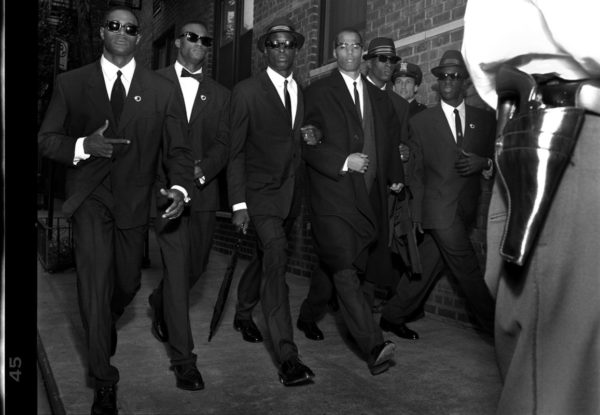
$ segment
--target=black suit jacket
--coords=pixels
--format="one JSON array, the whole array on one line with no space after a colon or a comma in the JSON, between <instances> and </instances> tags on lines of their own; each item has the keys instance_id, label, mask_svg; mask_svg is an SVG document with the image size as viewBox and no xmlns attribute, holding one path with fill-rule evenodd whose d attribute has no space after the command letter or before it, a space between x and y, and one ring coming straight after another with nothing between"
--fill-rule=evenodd
<instances>
[{"instance_id":1,"label":"black suit jacket","mask_svg":"<svg viewBox=\"0 0 600 415\"><path fill-rule=\"evenodd\" d=\"M303 155L306 162L309 181L310 204L313 216L318 223L319 217L335 216L354 229L356 234L360 236L361 244L364 248L378 237L387 239L388 231L386 226L377 233L378 214L387 217L387 186L393 183L405 183L398 150L401 127L387 94L363 79L368 93L365 99L370 99L374 121L375 136L377 156L377 180L382 212L374 212L362 174L351 172L341 173L345 160L350 154L362 152L364 141L363 129L351 96L339 71L335 70L331 75L315 82L308 87L305 94L306 106L305 124L311 124L322 130L323 136L322 142L316 146L307 145L303 146ZM319 245L323 245L327 235L320 236L316 225L314 231Z\"/></svg>"},{"instance_id":2,"label":"black suit jacket","mask_svg":"<svg viewBox=\"0 0 600 415\"><path fill-rule=\"evenodd\" d=\"M99 61L60 75L56 81L52 98L38 135L39 150L42 155L67 165L66 180L66 199L63 205L64 213L69 217L104 179L109 177L114 203L112 209L118 227L126 228L145 225L149 218L152 190L156 175L159 152L162 148L170 182L191 190L193 165L190 149L186 142L173 103L173 88L167 80L137 64L123 110L118 128L116 128L109 99ZM92 156L73 165L75 143L78 138L89 135L102 126L107 118L110 124L104 133L105 137L130 139L132 143L116 145L111 159Z\"/></svg>"},{"instance_id":3,"label":"black suit jacket","mask_svg":"<svg viewBox=\"0 0 600 415\"><path fill-rule=\"evenodd\" d=\"M262 71L258 75L239 82L232 91L231 108L231 146L230 159L227 169L229 201L231 205L246 202L250 216L269 215L285 218L299 213L300 199L295 193L301 186L301 140L300 129L304 115L303 95L298 84L298 103L294 126L292 126L287 111L266 71Z\"/></svg>"},{"instance_id":4,"label":"black suit jacket","mask_svg":"<svg viewBox=\"0 0 600 415\"><path fill-rule=\"evenodd\" d=\"M413 187L414 203L413 217L416 222L421 222L424 228L445 228L451 224L456 214L461 214L466 223L472 222L475 218L481 190L481 172L466 177L460 176L454 166L459 150L440 104L414 115L410 120L411 137L417 146L417 166ZM467 152L474 153L480 156L491 158L494 151L496 126L495 117L493 113L466 104L466 118L462 148Z\"/></svg>"},{"instance_id":5,"label":"black suit jacket","mask_svg":"<svg viewBox=\"0 0 600 415\"><path fill-rule=\"evenodd\" d=\"M187 119L184 98L174 65L156 71L161 75L171 81L176 92L175 96L179 112L177 117L181 120L183 132L185 131L188 144L192 149L193 160L200 160L200 166L206 178L205 184L200 187L194 185L190 195L192 199L190 208L195 211L210 211L219 209L219 185L217 176L227 163L230 144L229 116L230 98L230 91L209 77L205 76L199 85L189 121ZM165 182L166 176L162 168L159 177L159 183Z\"/></svg>"}]
</instances>

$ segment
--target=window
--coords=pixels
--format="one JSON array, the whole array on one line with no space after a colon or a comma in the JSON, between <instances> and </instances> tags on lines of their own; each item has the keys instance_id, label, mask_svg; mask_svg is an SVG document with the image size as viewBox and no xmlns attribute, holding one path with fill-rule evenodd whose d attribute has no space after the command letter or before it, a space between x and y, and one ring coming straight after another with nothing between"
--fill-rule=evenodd
<instances>
[{"instance_id":1,"label":"window","mask_svg":"<svg viewBox=\"0 0 600 415\"><path fill-rule=\"evenodd\" d=\"M176 57L177 51L174 46L175 32L175 27L172 26L159 38L153 43L153 48L152 69L156 70L167 66L173 63Z\"/></svg>"},{"instance_id":2,"label":"window","mask_svg":"<svg viewBox=\"0 0 600 415\"><path fill-rule=\"evenodd\" d=\"M338 32L344 28L353 28L364 34L366 27L366 4L368 3L363 0L322 0L321 5L321 48L320 63L323 65L333 61L333 43Z\"/></svg>"}]
</instances>

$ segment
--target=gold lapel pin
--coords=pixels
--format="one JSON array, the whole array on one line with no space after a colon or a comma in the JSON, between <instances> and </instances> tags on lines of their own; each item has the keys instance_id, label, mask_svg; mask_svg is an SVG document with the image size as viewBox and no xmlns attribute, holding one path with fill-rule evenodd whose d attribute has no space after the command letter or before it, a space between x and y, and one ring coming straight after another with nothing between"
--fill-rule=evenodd
<instances>
[{"instance_id":1,"label":"gold lapel pin","mask_svg":"<svg viewBox=\"0 0 600 415\"><path fill-rule=\"evenodd\" d=\"M471 123L470 122L469 126L471 129L475 129L475 124Z\"/></svg>"},{"instance_id":2,"label":"gold lapel pin","mask_svg":"<svg viewBox=\"0 0 600 415\"><path fill-rule=\"evenodd\" d=\"M134 99L136 102L140 102L142 100L141 96L137 95L134 97Z\"/></svg>"},{"instance_id":3,"label":"gold lapel pin","mask_svg":"<svg viewBox=\"0 0 600 415\"><path fill-rule=\"evenodd\" d=\"M201 95L200 97L202 101L206 101L207 97L205 95Z\"/></svg>"}]
</instances>

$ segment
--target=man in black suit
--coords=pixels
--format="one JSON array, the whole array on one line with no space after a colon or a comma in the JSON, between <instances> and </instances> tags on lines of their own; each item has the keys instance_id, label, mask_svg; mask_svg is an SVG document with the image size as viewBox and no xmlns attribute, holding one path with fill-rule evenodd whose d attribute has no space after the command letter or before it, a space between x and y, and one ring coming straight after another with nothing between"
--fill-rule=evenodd
<instances>
[{"instance_id":1,"label":"man in black suit","mask_svg":"<svg viewBox=\"0 0 600 415\"><path fill-rule=\"evenodd\" d=\"M438 79L438 85L441 101L438 105L421 112L410 119L411 138L415 145L417 164L415 179L412 189L414 196L414 219L416 231L425 234L419 249L423 264L422 278L418 280L401 279L395 294L382 309L381 326L393 332L404 326L408 318L425 300L430 288L445 265L456 279L484 330L491 333L494 325L494 301L484 281L483 276L469 233L475 221L481 190L481 176L489 180L493 171L491 158L494 150L496 125L493 113L468 105L464 101L464 84L469 75L459 50L449 50L444 53L439 65L430 70Z\"/></svg>"},{"instance_id":2,"label":"man in black suit","mask_svg":"<svg viewBox=\"0 0 600 415\"><path fill-rule=\"evenodd\" d=\"M104 45L102 57L99 61L61 75L57 78L53 96L38 135L39 150L42 155L67 165L66 194L63 210L72 223L80 311L86 335L89 372L94 381L95 391L91 414L117 414L116 387L120 372L109 362L116 349L116 321L139 289L145 237L149 219L152 191L161 149L172 189L160 189L160 193L173 201L161 216L167 220L176 219L182 213L187 195L186 188L191 190L193 166L190 149L185 142L176 113L172 107L174 92L169 82L154 73L139 66L133 57L140 35L137 16L127 7L117 7L107 10L100 33Z\"/></svg>"},{"instance_id":3,"label":"man in black suit","mask_svg":"<svg viewBox=\"0 0 600 415\"><path fill-rule=\"evenodd\" d=\"M156 233L160 248L163 267L163 278L149 298L153 318L152 329L154 335L161 341L168 341L172 367L175 374L177 387L187 390L200 390L205 386L197 368L189 317L189 293L206 268L214 234L219 197L217 174L226 166L229 150L229 90L203 74L202 67L212 42L204 22L190 21L183 24L175 43L178 53L176 63L157 72L171 81L175 89L182 127L186 133L194 161L194 175L195 185L191 192L192 201L181 217L172 222L157 217L155 221ZM169 180L161 169L157 184L160 188ZM157 200L157 207L161 209L166 201L160 196Z\"/></svg>"},{"instance_id":4,"label":"man in black suit","mask_svg":"<svg viewBox=\"0 0 600 415\"><path fill-rule=\"evenodd\" d=\"M268 66L266 70L251 78L242 81L233 88L231 104L231 146L230 161L227 168L229 199L233 209L232 223L244 232L251 219L258 237L258 255L240 281L239 296L234 325L244 333L254 325L251 318L252 306L258 299L257 293L261 275L255 267L261 266L263 282L260 297L266 325L269 332L279 369L280 381L287 386L310 382L315 373L300 361L297 347L293 341L293 328L291 322L288 288L285 278L287 259L287 237L294 219L298 213L300 199L296 194L300 190L301 168L301 124L303 120L304 108L301 90L293 77L293 66L296 53L304 41L304 36L295 31L288 19L276 19L258 39L257 47L264 55Z\"/></svg>"},{"instance_id":5,"label":"man in black suit","mask_svg":"<svg viewBox=\"0 0 600 415\"><path fill-rule=\"evenodd\" d=\"M303 155L307 164L313 236L316 252L333 279L341 312L348 329L364 355L371 373L376 375L388 369L395 347L391 341L384 341L381 330L374 322L370 306L361 289L359 274L365 271L370 252L377 240L387 240L387 199L389 192L401 192L404 178L398 152L400 125L388 96L360 76L359 70L363 48L361 35L353 29L342 30L336 37L334 53L339 67L330 75L310 85L306 92L306 114L305 123L313 125L322 132L323 138L317 145L305 145Z\"/></svg>"}]
</instances>

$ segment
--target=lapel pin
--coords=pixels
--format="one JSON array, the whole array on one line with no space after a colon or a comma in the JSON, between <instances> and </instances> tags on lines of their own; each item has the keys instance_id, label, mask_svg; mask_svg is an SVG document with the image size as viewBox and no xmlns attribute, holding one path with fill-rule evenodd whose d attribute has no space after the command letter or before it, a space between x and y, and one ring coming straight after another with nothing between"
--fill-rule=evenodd
<instances>
[{"instance_id":1,"label":"lapel pin","mask_svg":"<svg viewBox=\"0 0 600 415\"><path fill-rule=\"evenodd\" d=\"M475 129L475 124L471 123L470 122L469 126L471 129Z\"/></svg>"},{"instance_id":2,"label":"lapel pin","mask_svg":"<svg viewBox=\"0 0 600 415\"><path fill-rule=\"evenodd\" d=\"M140 102L142 100L141 96L137 95L134 97L134 99L136 102Z\"/></svg>"},{"instance_id":3,"label":"lapel pin","mask_svg":"<svg viewBox=\"0 0 600 415\"><path fill-rule=\"evenodd\" d=\"M201 95L200 97L202 101L206 101L207 97L205 95Z\"/></svg>"}]
</instances>

